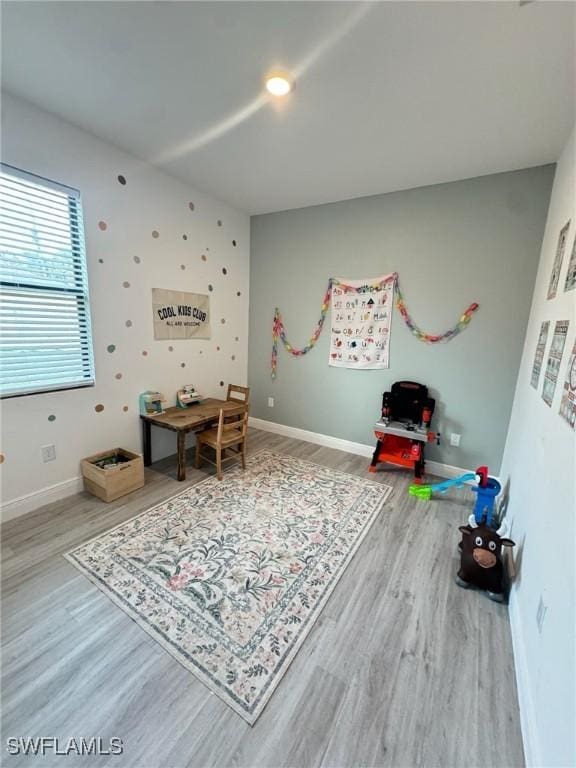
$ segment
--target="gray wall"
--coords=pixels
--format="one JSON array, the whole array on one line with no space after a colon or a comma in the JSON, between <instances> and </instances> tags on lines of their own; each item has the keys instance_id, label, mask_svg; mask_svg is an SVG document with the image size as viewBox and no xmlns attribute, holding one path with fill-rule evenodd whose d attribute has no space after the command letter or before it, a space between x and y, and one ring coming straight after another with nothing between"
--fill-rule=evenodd
<instances>
[{"instance_id":1,"label":"gray wall","mask_svg":"<svg viewBox=\"0 0 576 768\"><path fill-rule=\"evenodd\" d=\"M253 217L251 221L251 262L249 372L253 416L366 444L374 444L373 425L379 415L381 395L395 380L410 379L427 384L438 401L434 425L445 437L442 446L429 448L429 459L471 469L486 462L494 473L499 472L544 229L555 166L550 165L406 191ZM472 300L481 305L466 331L447 344L428 345L413 338L396 309L393 313L389 370L364 371L328 367L329 323L314 350L302 358L291 357L280 344L277 381L270 378L271 327L275 305L282 310L289 341L297 348L304 345L316 326L323 294L330 276L353 278L373 277L397 270L410 313L425 330L432 333L451 327ZM462 435L460 448L449 447L448 434L454 431ZM268 396L274 396L275 408L267 407Z\"/></svg>"}]
</instances>

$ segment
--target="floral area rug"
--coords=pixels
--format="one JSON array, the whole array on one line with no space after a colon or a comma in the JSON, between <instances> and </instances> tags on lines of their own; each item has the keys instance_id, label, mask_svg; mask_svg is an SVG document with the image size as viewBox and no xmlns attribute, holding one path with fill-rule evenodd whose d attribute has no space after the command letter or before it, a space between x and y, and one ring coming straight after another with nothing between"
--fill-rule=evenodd
<instances>
[{"instance_id":1,"label":"floral area rug","mask_svg":"<svg viewBox=\"0 0 576 768\"><path fill-rule=\"evenodd\" d=\"M238 467L226 472L221 482L211 477L64 555L210 689L252 725L256 721L389 494L391 487L288 456L264 451L250 458L245 471Z\"/></svg>"}]
</instances>

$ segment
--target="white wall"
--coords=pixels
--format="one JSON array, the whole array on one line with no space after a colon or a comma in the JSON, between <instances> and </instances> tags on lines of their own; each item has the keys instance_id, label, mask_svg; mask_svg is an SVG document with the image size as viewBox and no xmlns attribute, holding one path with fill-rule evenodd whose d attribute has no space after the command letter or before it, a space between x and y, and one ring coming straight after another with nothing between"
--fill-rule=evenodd
<instances>
[{"instance_id":1,"label":"white wall","mask_svg":"<svg viewBox=\"0 0 576 768\"><path fill-rule=\"evenodd\" d=\"M2 161L81 190L83 203L97 384L92 388L2 400L1 480L4 520L77 488L80 458L117 445L141 451L138 393L148 389L161 390L174 404L176 389L190 382L206 395L219 396L225 390L219 382L246 383L247 371L249 259L249 218L49 114L4 94L2 101ZM153 286L211 294L212 338L208 341L154 341L150 292ZM154 429L154 459L176 452L173 434ZM41 463L41 446L53 443L56 447L56 462ZM116 180L120 173L128 180L124 187ZM108 224L104 232L98 226L100 220ZM94 411L97 404L105 406L102 412ZM116 345L113 353L107 352L108 345ZM152 238L152 230L159 231L158 239Z\"/></svg>"},{"instance_id":2,"label":"white wall","mask_svg":"<svg viewBox=\"0 0 576 768\"><path fill-rule=\"evenodd\" d=\"M555 767L576 765L576 683L575 650L576 628L575 601L576 434L558 413L568 363L576 334L576 289L564 293L564 281L576 231L576 141L574 133L565 148L557 167L544 239L503 461L502 478L510 482L509 518L512 522L512 537L517 543L518 578L511 594L510 610L527 764ZM541 398L545 365L555 322L568 319L570 323L559 378L551 408ZM560 230L570 218L571 225L556 299L547 300L548 285ZM551 321L543 368L537 391L529 383L540 325L545 319ZM540 597L547 608L541 634L538 629L536 618Z\"/></svg>"}]
</instances>

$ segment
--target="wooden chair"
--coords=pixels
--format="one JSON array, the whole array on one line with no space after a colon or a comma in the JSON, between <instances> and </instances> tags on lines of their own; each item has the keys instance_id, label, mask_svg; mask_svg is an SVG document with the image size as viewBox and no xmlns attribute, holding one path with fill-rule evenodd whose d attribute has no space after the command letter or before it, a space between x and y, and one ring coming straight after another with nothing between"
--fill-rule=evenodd
<instances>
[{"instance_id":1,"label":"wooden chair","mask_svg":"<svg viewBox=\"0 0 576 768\"><path fill-rule=\"evenodd\" d=\"M227 392L227 401L232 401L242 403L247 405L249 404L250 388L248 387L244 387L239 385L229 384Z\"/></svg>"},{"instance_id":2,"label":"wooden chair","mask_svg":"<svg viewBox=\"0 0 576 768\"><path fill-rule=\"evenodd\" d=\"M218 479L222 480L222 462L241 459L243 469L246 469L246 444L249 406L245 404L228 410L221 409L219 415L218 426L201 432L197 433L196 440L195 467L199 469L201 458L216 466ZM203 445L207 445L215 451L217 461L213 461L200 452ZM234 456L224 456L227 450L232 452Z\"/></svg>"}]
</instances>

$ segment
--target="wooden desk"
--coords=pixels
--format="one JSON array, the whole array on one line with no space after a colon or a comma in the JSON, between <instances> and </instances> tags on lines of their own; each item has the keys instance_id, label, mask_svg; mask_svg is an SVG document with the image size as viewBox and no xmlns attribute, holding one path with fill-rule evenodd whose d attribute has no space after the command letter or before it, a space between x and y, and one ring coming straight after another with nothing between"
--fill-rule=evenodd
<instances>
[{"instance_id":1,"label":"wooden desk","mask_svg":"<svg viewBox=\"0 0 576 768\"><path fill-rule=\"evenodd\" d=\"M186 476L186 455L185 442L187 432L196 431L218 420L220 409L228 410L238 407L238 402L221 400L213 398L207 398L201 402L190 406L185 409L174 407L168 408L163 414L151 415L141 415L143 431L143 457L145 466L151 466L151 425L177 432L178 481L184 481Z\"/></svg>"}]
</instances>

